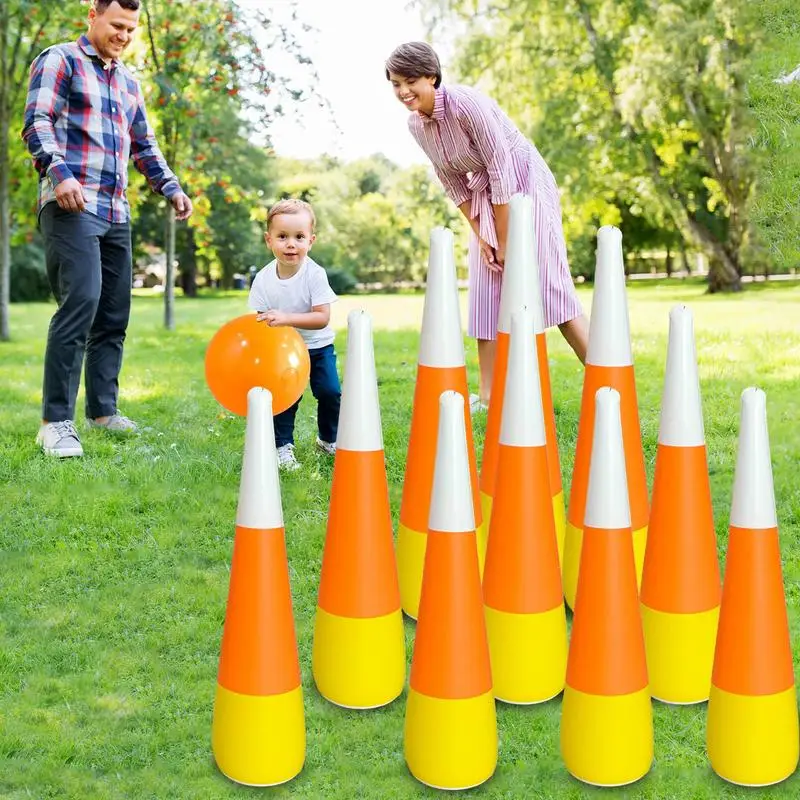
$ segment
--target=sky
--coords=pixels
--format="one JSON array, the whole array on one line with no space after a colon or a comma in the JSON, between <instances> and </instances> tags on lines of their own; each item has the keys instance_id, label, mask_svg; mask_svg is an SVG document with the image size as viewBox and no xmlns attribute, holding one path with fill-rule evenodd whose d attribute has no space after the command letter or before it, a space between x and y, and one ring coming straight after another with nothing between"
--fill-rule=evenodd
<instances>
[{"instance_id":1,"label":"sky","mask_svg":"<svg viewBox=\"0 0 800 800\"><path fill-rule=\"evenodd\" d=\"M407 110L396 99L384 74L383 65L390 52L400 43L427 38L418 11L407 9L409 0L297 0L298 17L317 29L303 38L304 52L312 61L319 76L318 93L327 99L331 112L324 112L313 101L293 106L297 111L278 120L270 132L277 156L311 158L326 153L348 161L380 152L402 167L428 162L407 129ZM275 5L289 7L289 0L274 0ZM258 0L239 0L244 5L257 5ZM292 69L291 61L280 61L284 69ZM329 118L335 116L340 132Z\"/></svg>"}]
</instances>

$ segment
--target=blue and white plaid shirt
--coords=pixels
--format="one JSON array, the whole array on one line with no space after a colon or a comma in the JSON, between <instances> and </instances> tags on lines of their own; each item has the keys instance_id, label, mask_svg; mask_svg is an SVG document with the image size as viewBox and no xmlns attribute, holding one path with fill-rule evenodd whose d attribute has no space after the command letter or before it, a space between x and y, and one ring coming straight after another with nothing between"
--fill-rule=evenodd
<instances>
[{"instance_id":1,"label":"blue and white plaid shirt","mask_svg":"<svg viewBox=\"0 0 800 800\"><path fill-rule=\"evenodd\" d=\"M32 64L22 135L40 175L39 192L39 209L55 199L55 186L69 178L76 178L83 188L87 211L109 222L120 223L130 220L130 211L126 195L128 161L131 156L136 167L146 178L153 191L170 198L182 190L176 177L166 163L147 118L140 85L126 67L116 59L106 66L84 34L77 42L55 45L38 56Z\"/></svg>"}]
</instances>

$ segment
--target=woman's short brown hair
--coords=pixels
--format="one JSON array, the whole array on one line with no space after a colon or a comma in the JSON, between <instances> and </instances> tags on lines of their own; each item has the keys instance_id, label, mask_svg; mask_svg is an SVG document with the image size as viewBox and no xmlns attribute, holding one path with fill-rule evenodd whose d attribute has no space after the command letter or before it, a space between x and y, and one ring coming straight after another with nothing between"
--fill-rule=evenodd
<instances>
[{"instance_id":1,"label":"woman's short brown hair","mask_svg":"<svg viewBox=\"0 0 800 800\"><path fill-rule=\"evenodd\" d=\"M436 53L430 45L424 42L410 42L398 46L391 54L385 63L385 70L387 81L390 77L390 72L407 78L435 77L434 87L439 89L442 79L442 75L440 62Z\"/></svg>"}]
</instances>

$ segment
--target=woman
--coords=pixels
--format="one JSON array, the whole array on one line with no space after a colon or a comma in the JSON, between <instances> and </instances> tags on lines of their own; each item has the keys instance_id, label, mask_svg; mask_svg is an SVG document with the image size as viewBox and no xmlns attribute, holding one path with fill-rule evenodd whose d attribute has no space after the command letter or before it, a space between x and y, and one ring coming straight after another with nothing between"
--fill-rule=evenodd
<instances>
[{"instance_id":1,"label":"woman","mask_svg":"<svg viewBox=\"0 0 800 800\"><path fill-rule=\"evenodd\" d=\"M554 178L535 146L525 138L494 101L471 88L458 85L442 86L441 66L435 51L425 42L411 42L397 47L385 63L386 78L392 83L396 96L410 112L409 129L430 160L447 194L459 208L472 228L469 246L469 292L468 335L477 339L480 374L479 404L489 405L508 222L508 200L518 192L532 197L545 328L556 324L581 361L585 362L589 325L580 305L569 270L561 218L560 198Z\"/></svg>"}]
</instances>

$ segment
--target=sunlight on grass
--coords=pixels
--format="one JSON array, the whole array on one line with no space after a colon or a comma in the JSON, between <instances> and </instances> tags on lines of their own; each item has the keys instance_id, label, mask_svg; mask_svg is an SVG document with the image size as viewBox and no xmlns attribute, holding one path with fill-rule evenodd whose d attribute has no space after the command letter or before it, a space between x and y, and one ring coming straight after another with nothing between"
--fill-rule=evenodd
<instances>
[{"instance_id":1,"label":"sunlight on grass","mask_svg":"<svg viewBox=\"0 0 800 800\"><path fill-rule=\"evenodd\" d=\"M220 409L204 384L203 358L208 341L220 324L247 311L245 292L219 299L177 300L175 332L163 330L161 298L136 297L121 381L121 409L142 424L142 435L125 442L83 428L82 394L77 414L87 457L62 464L41 456L33 442L39 415L42 353L52 304L12 306L12 344L0 346L0 532L4 569L0 613L0 797L143 799L234 798L253 793L236 787L217 772L210 751L211 716L227 594L245 421ZM796 664L800 661L800 441L796 414L800 389L800 289L796 286L758 287L733 297L708 297L696 283L631 285L628 296L645 461L652 486L670 307L685 302L694 312L714 515L721 559L725 554L741 390L756 383L766 390L784 575ZM318 696L311 675L311 644L333 464L314 449L315 404L308 390L298 412L297 453L304 469L280 479L288 559L305 700L308 747L304 772L275 795L320 798L427 798L439 795L416 784L404 766L402 737L405 695L388 707L367 714L335 708ZM542 798L746 798L751 793L725 786L711 774L705 755L705 707L670 708L655 704L656 761L650 774L633 788L600 792L587 790L566 775L558 753L560 699L537 707L497 707L501 747L497 774L476 796ZM365 307L373 318L391 510L396 524L400 507L423 296L344 297L334 308L340 373L345 365L347 311ZM548 342L564 489L569 492L584 371L557 330L551 330ZM800 779L795 778L758 796L791 798L800 793ZM475 342L464 340L471 388L477 387ZM476 447L481 452L486 418L475 418ZM415 625L405 620L409 661ZM592 293L582 286L580 298L588 314ZM462 324L466 318L466 295L462 294Z\"/></svg>"}]
</instances>

